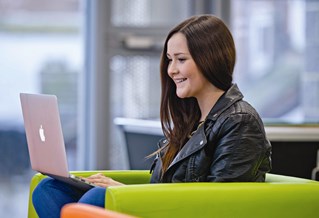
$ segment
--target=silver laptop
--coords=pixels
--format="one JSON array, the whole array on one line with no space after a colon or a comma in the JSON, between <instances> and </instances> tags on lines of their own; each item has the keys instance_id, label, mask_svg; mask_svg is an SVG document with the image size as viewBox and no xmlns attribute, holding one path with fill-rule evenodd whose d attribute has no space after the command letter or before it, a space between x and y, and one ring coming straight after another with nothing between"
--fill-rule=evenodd
<instances>
[{"instance_id":1,"label":"silver laptop","mask_svg":"<svg viewBox=\"0 0 319 218\"><path fill-rule=\"evenodd\" d=\"M20 98L28 146L31 165L32 169L56 179L77 187L83 190L87 190L95 186L79 177L74 176L69 173L64 141L61 125L57 99L58 98L54 95L32 94L20 93Z\"/></svg>"}]
</instances>

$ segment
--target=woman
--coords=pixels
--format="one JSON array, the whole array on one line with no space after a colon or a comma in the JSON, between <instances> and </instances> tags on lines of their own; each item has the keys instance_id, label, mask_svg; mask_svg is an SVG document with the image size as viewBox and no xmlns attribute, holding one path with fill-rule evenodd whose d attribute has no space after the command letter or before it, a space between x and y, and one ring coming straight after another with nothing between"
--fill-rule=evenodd
<instances>
[{"instance_id":1,"label":"woman","mask_svg":"<svg viewBox=\"0 0 319 218\"><path fill-rule=\"evenodd\" d=\"M266 137L263 124L258 114L253 107L243 100L243 96L236 85L232 83L236 52L232 36L225 24L219 18L209 15L203 15L189 18L174 28L168 35L163 50L160 69L162 86L161 107L161 119L162 127L165 138L159 142L159 146L154 163L151 170L152 174L151 183L168 182L264 182L266 172L271 170L271 146ZM104 207L105 190L108 186L125 185L100 174L96 174L86 179L100 187L91 189L85 193L60 182L49 178L44 180L38 185L33 194L33 204L40 217L58 217L61 209L66 203L79 202L91 204Z\"/></svg>"},{"instance_id":2,"label":"woman","mask_svg":"<svg viewBox=\"0 0 319 218\"><path fill-rule=\"evenodd\" d=\"M271 147L269 142L266 138L263 124L258 114L253 107L243 100L243 96L236 85L232 83L232 75L235 63L236 52L232 36L225 24L218 18L208 15L194 16L178 25L169 33L165 43L161 61L162 94L161 105L161 121L164 134L167 138L159 142L159 153L152 177L152 182L177 182L210 181L214 182L265 181L265 175L271 168Z\"/></svg>"}]
</instances>

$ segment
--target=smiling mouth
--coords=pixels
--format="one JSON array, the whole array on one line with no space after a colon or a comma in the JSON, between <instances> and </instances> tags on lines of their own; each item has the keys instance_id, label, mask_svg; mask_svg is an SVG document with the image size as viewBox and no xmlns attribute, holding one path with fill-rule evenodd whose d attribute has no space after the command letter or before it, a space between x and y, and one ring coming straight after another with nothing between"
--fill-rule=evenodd
<instances>
[{"instance_id":1,"label":"smiling mouth","mask_svg":"<svg viewBox=\"0 0 319 218\"><path fill-rule=\"evenodd\" d=\"M175 79L175 82L178 83L176 84L181 83L187 80L186 78L183 78L179 79Z\"/></svg>"}]
</instances>

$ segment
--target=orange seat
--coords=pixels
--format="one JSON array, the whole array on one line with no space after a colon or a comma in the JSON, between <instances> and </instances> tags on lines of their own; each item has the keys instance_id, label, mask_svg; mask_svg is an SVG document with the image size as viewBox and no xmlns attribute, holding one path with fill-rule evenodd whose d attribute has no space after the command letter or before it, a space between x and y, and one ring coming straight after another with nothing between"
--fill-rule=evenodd
<instances>
[{"instance_id":1,"label":"orange seat","mask_svg":"<svg viewBox=\"0 0 319 218\"><path fill-rule=\"evenodd\" d=\"M137 218L132 216L117 212L112 211L102 208L99 207L86 204L78 203L71 203L64 206L61 211L61 218Z\"/></svg>"}]
</instances>

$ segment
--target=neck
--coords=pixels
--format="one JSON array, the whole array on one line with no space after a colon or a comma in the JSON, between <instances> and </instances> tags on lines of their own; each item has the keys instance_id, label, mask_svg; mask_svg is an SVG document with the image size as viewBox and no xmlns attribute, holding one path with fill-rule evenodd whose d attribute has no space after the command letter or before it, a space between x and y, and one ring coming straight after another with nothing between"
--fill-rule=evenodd
<instances>
[{"instance_id":1,"label":"neck","mask_svg":"<svg viewBox=\"0 0 319 218\"><path fill-rule=\"evenodd\" d=\"M224 91L219 89L216 89L215 91L209 92L200 98L197 98L198 103L201 111L201 116L200 121L204 121L209 113L216 103L220 97L221 96L223 95Z\"/></svg>"}]
</instances>

